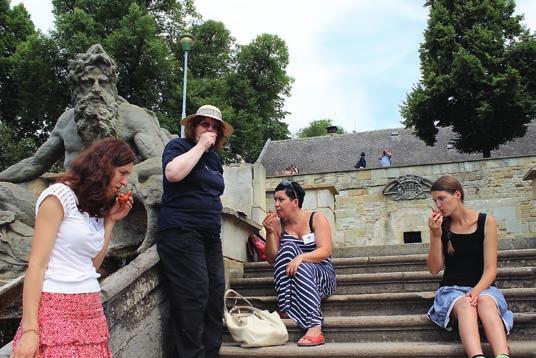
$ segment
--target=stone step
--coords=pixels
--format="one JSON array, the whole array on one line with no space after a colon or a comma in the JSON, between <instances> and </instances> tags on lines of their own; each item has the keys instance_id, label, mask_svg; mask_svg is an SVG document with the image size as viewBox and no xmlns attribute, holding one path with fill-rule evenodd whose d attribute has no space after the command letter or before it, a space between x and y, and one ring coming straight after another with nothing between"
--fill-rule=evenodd
<instances>
[{"instance_id":1,"label":"stone step","mask_svg":"<svg viewBox=\"0 0 536 358\"><path fill-rule=\"evenodd\" d=\"M423 271L427 270L426 265L427 254L412 254L414 255L382 256L369 256L345 258L334 258L333 263L337 274L352 274L382 272L396 272ZM536 266L536 249L519 249L517 250L502 250L498 252L498 267L517 267ZM273 269L271 265L266 262L247 262L244 266L244 278L261 277L271 277L273 274Z\"/></svg>"},{"instance_id":2,"label":"stone step","mask_svg":"<svg viewBox=\"0 0 536 358\"><path fill-rule=\"evenodd\" d=\"M20 275L18 278L12 279L0 286L0 319L12 318L16 318L20 317L22 308L22 291L24 279L24 275Z\"/></svg>"},{"instance_id":3,"label":"stone step","mask_svg":"<svg viewBox=\"0 0 536 358\"><path fill-rule=\"evenodd\" d=\"M381 341L398 342L454 342L459 341L459 336L456 330L449 332L437 326L425 315L420 315L361 316L325 317L322 328L327 342L335 343L350 342L377 342ZM509 340L523 341L534 339L536 335L536 313L516 313L514 318L515 326L509 336ZM285 319L284 321L289 333L289 341L296 342L304 334L304 330L298 327L295 322L290 319ZM225 331L224 342L234 342L229 332ZM483 330L480 336L485 337Z\"/></svg>"},{"instance_id":4,"label":"stone step","mask_svg":"<svg viewBox=\"0 0 536 358\"><path fill-rule=\"evenodd\" d=\"M437 289L442 275L433 276L427 271L415 271L411 272L397 272L354 274L343 274L337 276L337 294L356 294L389 292L393 293L400 292L407 292L428 291ZM530 287L535 285L536 271L536 267L516 267L512 268L499 268L497 272L497 286L500 288L507 288ZM251 296L256 295L274 295L274 289L273 278L269 277L262 277L258 278L237 278L231 279L230 286L245 295Z\"/></svg>"},{"instance_id":5,"label":"stone step","mask_svg":"<svg viewBox=\"0 0 536 358\"><path fill-rule=\"evenodd\" d=\"M428 250L429 244L427 243L415 243L411 244L382 245L370 246L349 246L333 247L333 257L352 257L375 256L426 254ZM535 237L527 238L501 239L497 240L497 245L499 250L532 249L536 247L536 235Z\"/></svg>"},{"instance_id":6,"label":"stone step","mask_svg":"<svg viewBox=\"0 0 536 358\"><path fill-rule=\"evenodd\" d=\"M403 357L424 358L435 358L439 357L458 358L466 357L461 343L457 342L442 343L428 342L383 342L354 343L328 343L324 345L315 347L299 347L294 343L288 343L282 346L257 348L242 348L235 344L224 344L220 351L220 358L250 358L254 357L273 358L286 358L290 357L297 358L313 357L318 358L332 357L343 358L356 358L360 357L375 358L399 358ZM509 341L510 352L512 357L521 358L534 358L536 350L536 341ZM484 344L485 353L492 354L489 346Z\"/></svg>"},{"instance_id":7,"label":"stone step","mask_svg":"<svg viewBox=\"0 0 536 358\"><path fill-rule=\"evenodd\" d=\"M421 314L426 313L431 306L433 302L435 291L424 291L420 292L386 293L343 295L336 294L329 297L322 302L322 311L325 316L364 316L369 315L373 312L378 315L392 315ZM513 288L511 289L504 289L503 292L510 308L514 312L536 312L536 288ZM276 310L276 301L275 296L245 296L255 307L272 311Z\"/></svg>"}]
</instances>

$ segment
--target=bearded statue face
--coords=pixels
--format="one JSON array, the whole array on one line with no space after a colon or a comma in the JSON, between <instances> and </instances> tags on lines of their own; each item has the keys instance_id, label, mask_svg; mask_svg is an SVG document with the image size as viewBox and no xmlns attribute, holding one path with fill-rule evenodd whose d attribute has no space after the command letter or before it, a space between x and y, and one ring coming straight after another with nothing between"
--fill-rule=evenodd
<instances>
[{"instance_id":1,"label":"bearded statue face","mask_svg":"<svg viewBox=\"0 0 536 358\"><path fill-rule=\"evenodd\" d=\"M85 147L97 140L109 136L115 136L115 123L118 113L118 105L115 85L103 71L98 66L87 66L85 72L80 78L79 85L73 92L73 97L75 108L75 121L77 125L77 130Z\"/></svg>"}]
</instances>

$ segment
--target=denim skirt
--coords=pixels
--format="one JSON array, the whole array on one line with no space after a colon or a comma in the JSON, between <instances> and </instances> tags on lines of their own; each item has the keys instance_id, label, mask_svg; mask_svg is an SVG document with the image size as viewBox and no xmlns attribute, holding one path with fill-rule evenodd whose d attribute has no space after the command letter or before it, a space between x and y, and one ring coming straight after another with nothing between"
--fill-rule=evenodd
<instances>
[{"instance_id":1,"label":"denim skirt","mask_svg":"<svg viewBox=\"0 0 536 358\"><path fill-rule=\"evenodd\" d=\"M465 286L443 286L438 289L435 295L434 302L428 313L428 317L439 326L449 331L452 330L450 315L456 301L464 296L474 288ZM498 312L503 322L507 334L509 334L513 326L513 313L508 309L506 301L501 291L494 286L490 286L479 294L479 296L491 296L494 300L498 309Z\"/></svg>"}]
</instances>

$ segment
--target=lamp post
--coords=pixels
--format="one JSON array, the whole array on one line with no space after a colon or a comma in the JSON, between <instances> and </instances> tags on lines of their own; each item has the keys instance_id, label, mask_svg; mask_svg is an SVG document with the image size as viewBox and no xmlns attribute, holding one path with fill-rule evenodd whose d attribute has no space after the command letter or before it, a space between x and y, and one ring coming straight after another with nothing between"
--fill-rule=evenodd
<instances>
[{"instance_id":1,"label":"lamp post","mask_svg":"<svg viewBox=\"0 0 536 358\"><path fill-rule=\"evenodd\" d=\"M190 34L185 34L178 38L184 52L183 85L182 108L182 114L181 119L184 119L186 116L186 102L187 80L187 75L188 55L189 51L193 45L194 39ZM185 134L183 125L181 125L181 138L184 138Z\"/></svg>"}]
</instances>

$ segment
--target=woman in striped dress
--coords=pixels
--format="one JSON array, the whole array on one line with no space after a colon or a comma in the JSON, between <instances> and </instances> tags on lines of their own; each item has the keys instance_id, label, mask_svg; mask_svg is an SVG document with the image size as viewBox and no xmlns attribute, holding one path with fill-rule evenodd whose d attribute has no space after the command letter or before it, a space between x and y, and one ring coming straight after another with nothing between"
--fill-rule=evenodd
<instances>
[{"instance_id":1,"label":"woman in striped dress","mask_svg":"<svg viewBox=\"0 0 536 358\"><path fill-rule=\"evenodd\" d=\"M275 213L269 212L263 221L267 236L266 253L268 262L274 266L274 278L279 312L284 317L288 316L302 328L307 330L305 334L298 342L298 346L316 346L324 343L324 336L321 330L323 319L320 307L321 300L334 292L336 285L336 279L331 259L332 245L332 237L330 225L326 217L320 212L301 210L305 194L304 190L298 183L284 180L276 188L274 193Z\"/></svg>"}]
</instances>

